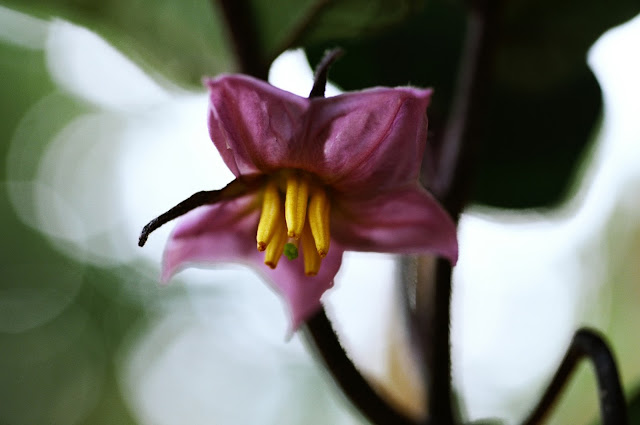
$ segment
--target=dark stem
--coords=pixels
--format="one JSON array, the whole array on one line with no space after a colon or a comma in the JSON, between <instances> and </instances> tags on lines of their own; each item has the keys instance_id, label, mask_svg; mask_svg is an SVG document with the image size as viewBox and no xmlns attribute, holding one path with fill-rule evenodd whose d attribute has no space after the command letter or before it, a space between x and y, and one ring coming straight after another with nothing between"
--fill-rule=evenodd
<instances>
[{"instance_id":1,"label":"dark stem","mask_svg":"<svg viewBox=\"0 0 640 425\"><path fill-rule=\"evenodd\" d=\"M267 81L270 61L261 54L259 39L257 31L256 19L251 4L248 0L213 0L213 7L219 7L224 17L239 69L239 72L250 75L263 80Z\"/></svg>"},{"instance_id":2,"label":"dark stem","mask_svg":"<svg viewBox=\"0 0 640 425\"><path fill-rule=\"evenodd\" d=\"M489 93L494 54L497 42L501 1L497 0L478 0L471 2L468 19L463 55L459 66L460 72L452 105L441 140L434 141L441 147L432 182L428 182L429 188L442 203L455 220L467 204L475 172L475 162L479 148L479 139L483 130L487 98Z\"/></svg>"},{"instance_id":3,"label":"dark stem","mask_svg":"<svg viewBox=\"0 0 640 425\"><path fill-rule=\"evenodd\" d=\"M140 247L144 246L150 234L165 224L183 215L192 210L201 206L213 204L225 200L233 199L249 192L258 187L261 180L260 178L250 179L242 179L244 180L236 179L222 189L210 191L201 191L194 194L151 221L144 227L140 234L138 244Z\"/></svg>"},{"instance_id":4,"label":"dark stem","mask_svg":"<svg viewBox=\"0 0 640 425\"><path fill-rule=\"evenodd\" d=\"M580 360L586 357L591 361L596 372L601 416L603 425L624 425L628 424L627 408L614 357L603 337L593 330L583 328L577 331L560 366L535 409L523 423L523 425L532 425L541 424L550 411L568 380L571 376Z\"/></svg>"},{"instance_id":5,"label":"dark stem","mask_svg":"<svg viewBox=\"0 0 640 425\"><path fill-rule=\"evenodd\" d=\"M326 52L316 69L314 77L314 84L308 98L319 97L324 97L327 82L329 67L345 53L341 48L335 48Z\"/></svg>"},{"instance_id":6,"label":"dark stem","mask_svg":"<svg viewBox=\"0 0 640 425\"><path fill-rule=\"evenodd\" d=\"M473 178L474 166L484 115L497 37L500 1L479 0L470 2L467 30L456 91L442 139L436 142L440 148L440 154L436 162L436 169L428 186L456 221L467 202ZM430 257L418 258L415 309L410 315L413 330L416 334L418 348L426 363L423 373L432 423L447 425L456 423L452 396L450 338L451 280L452 267L447 260L438 259L434 267L421 267L420 263L431 263Z\"/></svg>"},{"instance_id":7,"label":"dark stem","mask_svg":"<svg viewBox=\"0 0 640 425\"><path fill-rule=\"evenodd\" d=\"M414 421L395 410L375 392L366 380L359 372L348 358L339 342L323 308L311 318L307 320L306 325L307 333L331 374L334 380L341 388L356 408L372 423L378 425L417 425Z\"/></svg>"}]
</instances>

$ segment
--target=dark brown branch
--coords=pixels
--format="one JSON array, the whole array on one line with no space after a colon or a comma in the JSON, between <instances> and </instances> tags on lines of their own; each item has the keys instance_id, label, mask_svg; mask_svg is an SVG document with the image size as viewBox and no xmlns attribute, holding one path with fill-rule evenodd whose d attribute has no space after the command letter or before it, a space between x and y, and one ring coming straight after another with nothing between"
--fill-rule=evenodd
<instances>
[{"instance_id":1,"label":"dark brown branch","mask_svg":"<svg viewBox=\"0 0 640 425\"><path fill-rule=\"evenodd\" d=\"M595 331L583 328L576 332L567 352L553 378L535 409L523 423L523 425L539 425L546 418L575 369L580 360L587 357L592 363L596 374L600 404L601 419L603 425L628 425L627 408L614 357L603 337Z\"/></svg>"},{"instance_id":2,"label":"dark brown branch","mask_svg":"<svg viewBox=\"0 0 640 425\"><path fill-rule=\"evenodd\" d=\"M263 80L267 81L270 61L261 54L261 50L260 39L257 30L257 25L256 18L251 3L247 0L213 0L213 7L219 7L224 17L225 21L239 69L239 72L250 75Z\"/></svg>"},{"instance_id":3,"label":"dark brown branch","mask_svg":"<svg viewBox=\"0 0 640 425\"><path fill-rule=\"evenodd\" d=\"M322 309L306 322L307 333L331 374L334 380L348 397L353 404L372 424L381 425L417 425L414 421L395 410L377 394L348 358L339 342L333 329L323 309Z\"/></svg>"},{"instance_id":4,"label":"dark brown branch","mask_svg":"<svg viewBox=\"0 0 640 425\"><path fill-rule=\"evenodd\" d=\"M156 218L150 221L143 229L140 234L138 244L140 247L144 246L150 234L165 224L183 215L192 210L201 206L214 204L223 200L228 200L236 198L256 188L260 182L260 178L242 180L236 179L223 188L218 190L208 191L201 191L196 193Z\"/></svg>"}]
</instances>

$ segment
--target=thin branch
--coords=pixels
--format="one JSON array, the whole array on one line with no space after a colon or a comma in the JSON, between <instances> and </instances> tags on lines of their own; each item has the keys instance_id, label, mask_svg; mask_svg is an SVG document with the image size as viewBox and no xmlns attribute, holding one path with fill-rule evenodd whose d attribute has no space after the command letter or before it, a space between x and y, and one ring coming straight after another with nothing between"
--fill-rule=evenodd
<instances>
[{"instance_id":1,"label":"thin branch","mask_svg":"<svg viewBox=\"0 0 640 425\"><path fill-rule=\"evenodd\" d=\"M595 331L583 328L577 331L557 371L538 404L522 425L539 425L546 418L575 369L580 360L586 358L591 361L596 372L602 425L628 425L627 407L614 357L603 337Z\"/></svg>"},{"instance_id":2,"label":"thin branch","mask_svg":"<svg viewBox=\"0 0 640 425\"><path fill-rule=\"evenodd\" d=\"M268 72L270 63L265 57L261 55L260 40L257 30L256 19L251 3L247 0L212 0L214 7L219 7L224 17L237 61L241 73L247 74L266 81L268 77Z\"/></svg>"},{"instance_id":3,"label":"thin branch","mask_svg":"<svg viewBox=\"0 0 640 425\"><path fill-rule=\"evenodd\" d=\"M306 322L307 333L316 349L322 358L333 378L354 405L372 424L381 425L418 425L414 421L395 410L377 394L348 358L338 340L330 322L323 308Z\"/></svg>"}]
</instances>

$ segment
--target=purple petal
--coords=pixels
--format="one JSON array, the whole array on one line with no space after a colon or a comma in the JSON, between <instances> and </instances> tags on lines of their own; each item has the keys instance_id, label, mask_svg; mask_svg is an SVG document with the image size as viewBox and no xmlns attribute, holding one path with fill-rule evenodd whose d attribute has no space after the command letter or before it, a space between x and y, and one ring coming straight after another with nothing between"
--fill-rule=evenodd
<instances>
[{"instance_id":1,"label":"purple petal","mask_svg":"<svg viewBox=\"0 0 640 425\"><path fill-rule=\"evenodd\" d=\"M274 271L263 263L264 253L257 251L255 237L260 210L254 208L256 200L252 195L197 209L183 217L170 237L165 249L162 278L165 282L180 269L186 265L204 265L225 262L240 262L251 266L263 276L273 288L285 298L289 309L293 331L320 307L320 296L332 286L334 277L340 267L343 251L338 243L332 245L329 253L323 261L318 275L311 277L305 275L302 257L291 261L283 257Z\"/></svg>"},{"instance_id":2,"label":"purple petal","mask_svg":"<svg viewBox=\"0 0 640 425\"><path fill-rule=\"evenodd\" d=\"M304 272L303 257L291 261L285 258L281 259L276 269L272 270L263 265L261 269L271 281L275 283L276 288L286 299L289 305L292 322L292 330L296 330L301 324L320 308L320 298L325 291L333 286L333 280L341 265L344 250L339 243L332 242L328 255L323 260L317 276L306 276Z\"/></svg>"},{"instance_id":3,"label":"purple petal","mask_svg":"<svg viewBox=\"0 0 640 425\"><path fill-rule=\"evenodd\" d=\"M232 200L220 202L215 205L200 207L182 217L169 238L165 247L163 262L162 280L166 282L183 267L195 263L205 264L215 262L247 262L256 250L255 234L259 217L259 210L255 208L257 201L254 196L246 196Z\"/></svg>"},{"instance_id":4,"label":"purple petal","mask_svg":"<svg viewBox=\"0 0 640 425\"><path fill-rule=\"evenodd\" d=\"M375 88L365 91L349 93L331 98L314 100L310 114L308 131L299 150L306 153L304 159L305 167L321 176L338 191L368 197L375 193L416 183L426 142L427 128L426 109L430 101L431 91L411 88Z\"/></svg>"},{"instance_id":5,"label":"purple petal","mask_svg":"<svg viewBox=\"0 0 640 425\"><path fill-rule=\"evenodd\" d=\"M229 168L236 176L259 173L265 173L289 166L295 165L291 161L291 145L297 141L304 125L305 115L309 105L309 100L276 88L267 83L250 77L238 75L224 75L217 78L204 80L210 95L209 114L209 129L211 138Z\"/></svg>"},{"instance_id":6,"label":"purple petal","mask_svg":"<svg viewBox=\"0 0 640 425\"><path fill-rule=\"evenodd\" d=\"M306 99L279 89L259 80L244 76L223 76L206 81L210 94L209 127L211 137L227 165L236 176L243 174L268 173L284 168L298 168L316 174L340 192L369 196L373 193L414 183L417 179L426 140L427 122L426 111L432 91L409 88L378 88L327 98Z\"/></svg>"},{"instance_id":7,"label":"purple petal","mask_svg":"<svg viewBox=\"0 0 640 425\"><path fill-rule=\"evenodd\" d=\"M332 240L338 240L345 250L397 253L435 253L447 258L455 265L458 257L458 248L455 224L446 212L426 190L416 186L386 193L370 199L358 201L348 200L339 200L332 212Z\"/></svg>"}]
</instances>

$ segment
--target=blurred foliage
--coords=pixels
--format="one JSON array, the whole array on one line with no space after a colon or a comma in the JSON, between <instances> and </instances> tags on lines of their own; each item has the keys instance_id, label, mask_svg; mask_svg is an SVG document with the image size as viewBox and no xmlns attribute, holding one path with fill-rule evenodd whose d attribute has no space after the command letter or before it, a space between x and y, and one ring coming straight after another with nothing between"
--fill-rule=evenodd
<instances>
[{"instance_id":1,"label":"blurred foliage","mask_svg":"<svg viewBox=\"0 0 640 425\"><path fill-rule=\"evenodd\" d=\"M422 8L423 0L345 0L338 2L323 0L277 0L271 1L251 0L251 5L254 11L262 50L266 53L266 58L272 60L288 48L320 42L338 37L345 38L357 37L373 33L398 23Z\"/></svg>"},{"instance_id":2,"label":"blurred foliage","mask_svg":"<svg viewBox=\"0 0 640 425\"><path fill-rule=\"evenodd\" d=\"M19 425L41 423L114 424L134 424L118 386L113 359L130 327L142 315L141 301L125 300L112 296L123 284L119 273L94 269L64 256L52 247L42 235L26 226L17 219L8 203L6 191L0 190L0 224L4 236L0 242L0 267L3 271L3 277L0 281L0 345L2 349L0 360L0 423Z\"/></svg>"},{"instance_id":3,"label":"blurred foliage","mask_svg":"<svg viewBox=\"0 0 640 425\"><path fill-rule=\"evenodd\" d=\"M2 351L0 358L0 423L17 425L43 423L134 424L120 393L112 360L130 326L142 313L140 300L125 302L110 295L122 286L121 270L117 273L95 269L62 254L40 233L19 220L8 198L9 185L17 183L0 180L0 227L4 234L0 242L0 268L4 275L0 282L0 344ZM0 89L0 112L3 118L0 122L0 175L6 176L6 159L12 135L19 121L33 104L54 91L54 86L48 76L43 50L28 49L0 42L0 75L4 76ZM33 158L20 158L26 173L34 172L45 147L53 135L74 116L85 109L76 102L60 94L59 108L51 110L53 128L40 128L36 133L43 137L34 145Z\"/></svg>"},{"instance_id":4,"label":"blurred foliage","mask_svg":"<svg viewBox=\"0 0 640 425\"><path fill-rule=\"evenodd\" d=\"M233 61L228 44L225 39L224 27L216 10L208 0L188 0L184 1L166 0L107 0L103 1L85 0L10 0L4 2L9 6L40 18L59 17L94 30L152 74L160 74L182 85L201 86L201 78L205 75L215 74L233 69Z\"/></svg>"},{"instance_id":5,"label":"blurred foliage","mask_svg":"<svg viewBox=\"0 0 640 425\"><path fill-rule=\"evenodd\" d=\"M236 66L221 9L215 0L109 0L97 2L92 0L4 0L7 5L39 17L59 17L91 28L153 74L157 72L180 85L200 87L203 76L233 71ZM337 36L352 37L373 32L399 22L419 8L424 0L352 0L337 2L322 0L278 0L270 1L252 0L244 18L255 25L258 49L265 63L270 63L286 49L304 44L323 41Z\"/></svg>"},{"instance_id":6,"label":"blurred foliage","mask_svg":"<svg viewBox=\"0 0 640 425\"><path fill-rule=\"evenodd\" d=\"M635 394L630 398L629 405L629 424L640 424L640 388L636 388L633 394Z\"/></svg>"},{"instance_id":7,"label":"blurred foliage","mask_svg":"<svg viewBox=\"0 0 640 425\"><path fill-rule=\"evenodd\" d=\"M564 2L560 5L525 0L514 2L506 2L490 95L486 102L486 120L477 169L474 197L476 202L510 208L538 207L556 203L566 195L572 177L590 141L601 106L599 85L586 65L586 54L589 47L606 29L633 17L640 9L637 0L620 1L605 8L599 0ZM377 85L411 85L435 87L435 95L430 110L431 136L439 137L453 95L466 20L466 11L460 2L432 0L421 13L414 15L402 26L369 38L335 39L330 42L311 46L307 50L311 63L317 63L326 48L336 45L344 47L347 53L333 68L330 78L345 90L354 90Z\"/></svg>"}]
</instances>

